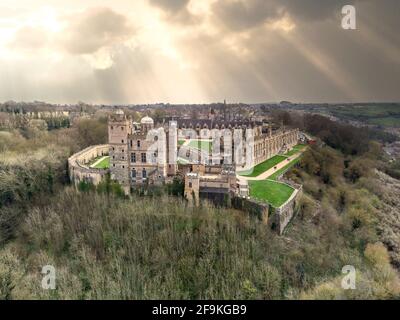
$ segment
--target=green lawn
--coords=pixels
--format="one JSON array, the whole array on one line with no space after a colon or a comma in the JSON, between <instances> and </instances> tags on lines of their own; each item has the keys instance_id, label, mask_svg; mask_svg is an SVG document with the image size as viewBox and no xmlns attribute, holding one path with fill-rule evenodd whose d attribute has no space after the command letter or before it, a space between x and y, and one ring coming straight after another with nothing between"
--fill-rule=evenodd
<instances>
[{"instance_id":1,"label":"green lawn","mask_svg":"<svg viewBox=\"0 0 400 320\"><path fill-rule=\"evenodd\" d=\"M275 180L282 174L289 170L291 168L295 165L300 161L300 157L291 162L287 165L277 171L272 175L268 177L268 179Z\"/></svg>"},{"instance_id":2,"label":"green lawn","mask_svg":"<svg viewBox=\"0 0 400 320\"><path fill-rule=\"evenodd\" d=\"M179 157L177 160L177 164L184 164L182 165L187 164L190 163L188 162L190 161Z\"/></svg>"},{"instance_id":3,"label":"green lawn","mask_svg":"<svg viewBox=\"0 0 400 320\"><path fill-rule=\"evenodd\" d=\"M274 207L279 207L283 205L290 197L294 191L294 189L288 185L273 181L269 180L263 180L259 181L249 181L250 192L250 196L255 199L262 201L266 201Z\"/></svg>"},{"instance_id":4,"label":"green lawn","mask_svg":"<svg viewBox=\"0 0 400 320\"><path fill-rule=\"evenodd\" d=\"M288 157L289 157L294 155L300 152L298 149L293 149L289 151L284 155Z\"/></svg>"},{"instance_id":5,"label":"green lawn","mask_svg":"<svg viewBox=\"0 0 400 320\"><path fill-rule=\"evenodd\" d=\"M205 141L195 140L191 140L188 145L190 147L192 147L201 150L211 153L212 151L212 141Z\"/></svg>"},{"instance_id":6,"label":"green lawn","mask_svg":"<svg viewBox=\"0 0 400 320\"><path fill-rule=\"evenodd\" d=\"M303 144L299 144L295 146L292 149L286 153L285 156L289 157L294 155L298 153L306 147L308 145Z\"/></svg>"},{"instance_id":7,"label":"green lawn","mask_svg":"<svg viewBox=\"0 0 400 320\"><path fill-rule=\"evenodd\" d=\"M100 169L108 169L110 166L110 157L108 156L103 159L103 160L98 163L96 164L98 165L93 166L93 168Z\"/></svg>"},{"instance_id":8,"label":"green lawn","mask_svg":"<svg viewBox=\"0 0 400 320\"><path fill-rule=\"evenodd\" d=\"M282 161L286 160L288 158L284 156L277 155L256 166L251 170L244 171L238 173L242 176L252 177L256 177L268 170L272 168Z\"/></svg>"},{"instance_id":9,"label":"green lawn","mask_svg":"<svg viewBox=\"0 0 400 320\"><path fill-rule=\"evenodd\" d=\"M307 147L307 145L305 144L299 144L295 146L292 148L296 150L301 150Z\"/></svg>"},{"instance_id":10,"label":"green lawn","mask_svg":"<svg viewBox=\"0 0 400 320\"><path fill-rule=\"evenodd\" d=\"M178 146L182 146L185 142L185 140L178 140Z\"/></svg>"}]
</instances>

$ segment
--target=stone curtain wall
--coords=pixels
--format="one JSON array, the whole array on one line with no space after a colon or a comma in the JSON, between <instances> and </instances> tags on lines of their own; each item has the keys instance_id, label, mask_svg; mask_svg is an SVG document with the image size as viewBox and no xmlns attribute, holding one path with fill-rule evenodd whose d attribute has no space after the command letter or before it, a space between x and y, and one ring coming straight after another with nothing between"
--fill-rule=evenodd
<instances>
[{"instance_id":1,"label":"stone curtain wall","mask_svg":"<svg viewBox=\"0 0 400 320\"><path fill-rule=\"evenodd\" d=\"M109 144L105 145L101 145L91 146L71 156L68 160L68 164L70 180L76 185L81 181L85 180L91 182L96 185L100 182L103 177L108 171L107 169L99 169L89 168L86 164L91 160L97 157L108 155L109 151Z\"/></svg>"},{"instance_id":2,"label":"stone curtain wall","mask_svg":"<svg viewBox=\"0 0 400 320\"><path fill-rule=\"evenodd\" d=\"M273 216L271 220L271 226L277 231L279 235L282 235L285 229L293 217L296 212L297 203L300 198L302 194L302 187L298 188L300 189L296 189L292 195L285 204L278 208L275 208Z\"/></svg>"}]
</instances>

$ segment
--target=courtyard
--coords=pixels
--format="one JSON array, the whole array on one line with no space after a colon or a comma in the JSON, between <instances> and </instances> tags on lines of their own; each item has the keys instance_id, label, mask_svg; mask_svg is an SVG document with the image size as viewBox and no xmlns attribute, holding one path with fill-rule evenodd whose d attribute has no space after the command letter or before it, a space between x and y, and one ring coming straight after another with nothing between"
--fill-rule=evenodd
<instances>
[{"instance_id":1,"label":"courtyard","mask_svg":"<svg viewBox=\"0 0 400 320\"><path fill-rule=\"evenodd\" d=\"M110 157L108 156L103 156L93 159L89 165L90 168L99 169L108 169L110 166Z\"/></svg>"}]
</instances>

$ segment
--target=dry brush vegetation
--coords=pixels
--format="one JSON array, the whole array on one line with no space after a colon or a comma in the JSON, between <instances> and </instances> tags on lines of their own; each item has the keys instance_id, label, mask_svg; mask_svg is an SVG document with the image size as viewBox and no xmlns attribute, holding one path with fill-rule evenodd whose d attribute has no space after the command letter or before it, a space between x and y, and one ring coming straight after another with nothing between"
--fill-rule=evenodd
<instances>
[{"instance_id":1,"label":"dry brush vegetation","mask_svg":"<svg viewBox=\"0 0 400 320\"><path fill-rule=\"evenodd\" d=\"M105 122L88 120L83 126L59 130L30 132L27 136L15 131L1 134L0 154L0 299L7 299L221 299L387 299L400 297L399 273L393 266L398 267L398 187L397 181L376 174L374 168L379 160L376 145L370 144L366 153L348 156L328 147L314 147L307 152L297 167L287 174L291 179L304 184L305 193L297 215L283 236L278 236L255 218L229 208L217 208L204 204L198 208L189 207L182 198L169 196L166 191L154 196L124 198L111 192L112 188L88 189L82 193L67 184L66 159L72 153L90 144L105 142ZM357 290L342 291L340 284L342 266L355 265L358 275ZM41 267L49 264L56 266L57 290L41 289ZM94 136L88 126L100 134Z\"/></svg>"}]
</instances>

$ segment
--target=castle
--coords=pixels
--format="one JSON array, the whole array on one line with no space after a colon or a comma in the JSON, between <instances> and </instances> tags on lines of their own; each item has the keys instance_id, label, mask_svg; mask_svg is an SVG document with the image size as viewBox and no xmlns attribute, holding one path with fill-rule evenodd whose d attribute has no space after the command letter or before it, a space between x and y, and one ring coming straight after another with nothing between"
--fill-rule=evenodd
<instances>
[{"instance_id":1,"label":"castle","mask_svg":"<svg viewBox=\"0 0 400 320\"><path fill-rule=\"evenodd\" d=\"M235 148L242 148L244 153L251 152L252 163L250 167L261 163L279 153L284 152L297 144L299 139L299 129L272 128L270 124L250 122L199 120L189 120L179 119L155 126L153 119L147 116L141 119L140 123L135 123L121 111L109 116L108 131L109 142L110 172L112 179L118 181L128 194L132 188L145 185L160 185L171 182L175 176L179 175L185 179L185 197L197 202L199 198L222 200L226 195L235 194L243 197L248 195L248 190L246 186L240 184L236 176L236 170L245 167L244 163L239 164L233 155ZM221 146L214 155L214 150L179 143L188 140L194 140L200 143L212 143L210 132L220 133ZM228 147L224 146L226 134L234 135L234 130L243 129L239 133L244 136L250 128L253 135L252 145L243 140L238 147L231 140ZM231 161L224 161L231 155Z\"/></svg>"},{"instance_id":2,"label":"castle","mask_svg":"<svg viewBox=\"0 0 400 320\"><path fill-rule=\"evenodd\" d=\"M110 173L111 179L118 182L127 194L137 187L144 187L171 183L175 177L179 176L184 180L185 190L185 197L189 200L198 203L200 198L206 198L218 203L228 196L248 197L249 192L247 184L237 178L236 171L253 167L280 153L284 153L299 142L299 130L273 126L267 123L244 121L231 121L195 120L179 119L155 125L154 120L147 116L141 119L140 123L133 122L131 118L119 111L109 116L108 125L108 145L88 148L73 156L69 160L71 180L78 182L84 180L98 183L106 172ZM98 169L88 166L89 158L105 156L108 148L109 169ZM252 137L251 142L245 139L234 142L233 137L238 133L242 139L251 131ZM251 164L243 162L243 154L250 155ZM221 146L215 147L212 142L219 141ZM238 158L236 154L241 148L242 156ZM197 141L198 145L193 145L193 141ZM227 135L232 137L227 141ZM207 144L201 148L200 144Z\"/></svg>"}]
</instances>

